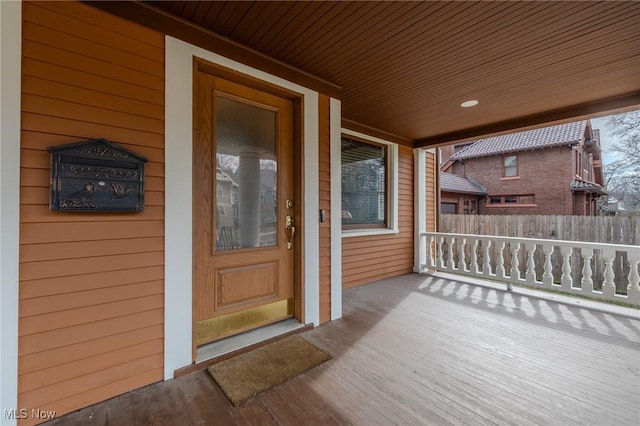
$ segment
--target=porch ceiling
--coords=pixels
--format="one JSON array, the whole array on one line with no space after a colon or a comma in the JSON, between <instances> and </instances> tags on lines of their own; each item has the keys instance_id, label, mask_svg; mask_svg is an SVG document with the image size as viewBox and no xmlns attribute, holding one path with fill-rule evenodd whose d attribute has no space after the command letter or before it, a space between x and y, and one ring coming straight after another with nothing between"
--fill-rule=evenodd
<instances>
[{"instance_id":1,"label":"porch ceiling","mask_svg":"<svg viewBox=\"0 0 640 426\"><path fill-rule=\"evenodd\" d=\"M632 107L640 105L640 2L279 2L239 2L149 1L151 5L342 87L342 105L344 118L415 140L417 145L427 145L504 132L514 129ZM479 100L479 106L465 109L459 105L470 98Z\"/></svg>"}]
</instances>

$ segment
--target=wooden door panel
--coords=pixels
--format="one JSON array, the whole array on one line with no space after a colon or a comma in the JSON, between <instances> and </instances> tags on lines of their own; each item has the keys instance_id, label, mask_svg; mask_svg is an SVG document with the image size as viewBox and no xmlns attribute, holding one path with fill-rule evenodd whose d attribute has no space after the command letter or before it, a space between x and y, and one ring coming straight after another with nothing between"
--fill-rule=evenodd
<instances>
[{"instance_id":1,"label":"wooden door panel","mask_svg":"<svg viewBox=\"0 0 640 426\"><path fill-rule=\"evenodd\" d=\"M197 344L209 341L293 315L295 249L289 249L290 230L285 227L287 215L296 216L295 208L290 208L285 201L294 199L293 130L293 102L287 99L198 71L194 91L194 217L194 318ZM244 129L251 126L251 115L259 114L257 132ZM249 111L249 119L237 118L234 114ZM265 151L272 136L273 151ZM273 189L263 183L264 179L270 180Z\"/></svg>"},{"instance_id":2,"label":"wooden door panel","mask_svg":"<svg viewBox=\"0 0 640 426\"><path fill-rule=\"evenodd\" d=\"M270 263L254 264L231 268L216 268L217 273L215 282L217 298L215 308L216 312L231 308L236 308L240 306L247 307L257 304L261 304L267 301L273 301L278 298L278 262L268 262Z\"/></svg>"}]
</instances>

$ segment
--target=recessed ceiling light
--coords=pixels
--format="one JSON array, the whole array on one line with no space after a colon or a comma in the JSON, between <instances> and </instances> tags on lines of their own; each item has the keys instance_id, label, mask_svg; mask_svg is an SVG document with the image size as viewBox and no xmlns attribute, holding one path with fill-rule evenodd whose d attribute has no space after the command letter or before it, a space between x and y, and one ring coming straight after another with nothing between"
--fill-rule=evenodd
<instances>
[{"instance_id":1,"label":"recessed ceiling light","mask_svg":"<svg viewBox=\"0 0 640 426\"><path fill-rule=\"evenodd\" d=\"M477 100L470 100L463 102L461 105L461 107L467 108L475 106L479 103Z\"/></svg>"}]
</instances>

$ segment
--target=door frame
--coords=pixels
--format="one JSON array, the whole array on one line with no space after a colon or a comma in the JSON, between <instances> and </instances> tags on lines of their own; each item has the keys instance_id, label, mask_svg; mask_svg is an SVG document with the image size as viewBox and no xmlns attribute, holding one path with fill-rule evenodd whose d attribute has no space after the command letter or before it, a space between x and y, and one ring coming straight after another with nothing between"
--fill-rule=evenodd
<instances>
[{"instance_id":1,"label":"door frame","mask_svg":"<svg viewBox=\"0 0 640 426\"><path fill-rule=\"evenodd\" d=\"M304 224L300 233L296 232L299 251L296 255L298 264L296 280L298 287L295 310L300 316L299 321L305 324L319 325L319 223L318 219L319 169L317 158L319 138L319 94L312 90L182 41L167 35L165 41L165 252L164 371L165 380L173 378L175 370L192 364L193 329L192 218L192 188L193 94L194 58L199 58L232 74L237 77L248 78L282 92L296 95L297 99L294 111L298 110L294 136L300 143L300 157L296 164L296 185L303 196L299 200L299 223Z\"/></svg>"},{"instance_id":2,"label":"door frame","mask_svg":"<svg viewBox=\"0 0 640 426\"><path fill-rule=\"evenodd\" d=\"M202 73L234 83L291 101L293 105L292 117L293 155L293 179L294 221L297 226L297 230L294 234L293 287L294 298L293 303L293 316L299 323L304 323L303 287L302 262L304 255L304 248L302 244L305 226L304 205L302 201L303 191L302 185L303 179L303 170L301 166L303 159L302 111L303 95L294 91L280 87L245 74L238 73L233 70L194 56L193 63L194 82L198 73ZM192 300L194 308L192 312L193 320L192 336L193 342L192 357L196 359L197 342L195 337L197 321L195 311L195 301ZM192 292L196 295L196 281L194 277L192 285ZM194 98L196 86L193 84ZM280 146L276 148L279 153ZM191 264L194 271L195 265ZM196 118L194 115L194 127Z\"/></svg>"},{"instance_id":3,"label":"door frame","mask_svg":"<svg viewBox=\"0 0 640 426\"><path fill-rule=\"evenodd\" d=\"M22 2L0 2L0 67L2 71L0 107L0 180L2 187L0 194L0 338L2 344L2 352L0 356L0 417L9 424L15 424L16 420L4 419L4 410L18 408L18 379L19 267L20 193L21 106L22 48Z\"/></svg>"}]
</instances>

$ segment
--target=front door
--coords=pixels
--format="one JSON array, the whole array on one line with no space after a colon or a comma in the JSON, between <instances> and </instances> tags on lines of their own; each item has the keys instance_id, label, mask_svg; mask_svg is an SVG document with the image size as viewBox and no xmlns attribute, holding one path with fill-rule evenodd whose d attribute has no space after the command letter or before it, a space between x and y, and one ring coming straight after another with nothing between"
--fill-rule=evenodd
<instances>
[{"instance_id":1,"label":"front door","mask_svg":"<svg viewBox=\"0 0 640 426\"><path fill-rule=\"evenodd\" d=\"M196 346L293 316L294 278L294 224L293 104L290 100L211 75L198 70L195 75L193 184L194 190L194 326Z\"/></svg>"}]
</instances>

